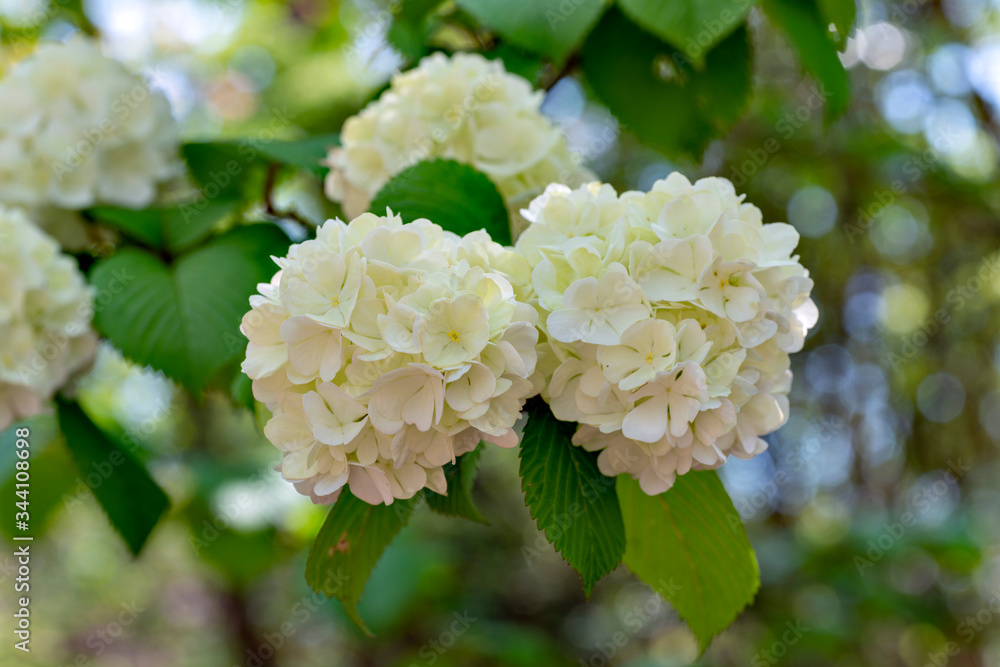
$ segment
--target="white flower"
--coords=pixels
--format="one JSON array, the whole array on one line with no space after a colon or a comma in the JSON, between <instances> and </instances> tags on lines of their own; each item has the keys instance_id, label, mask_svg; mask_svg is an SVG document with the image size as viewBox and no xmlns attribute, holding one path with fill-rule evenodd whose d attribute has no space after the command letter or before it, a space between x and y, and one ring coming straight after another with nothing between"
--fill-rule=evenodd
<instances>
[{"instance_id":1,"label":"white flower","mask_svg":"<svg viewBox=\"0 0 1000 667\"><path fill-rule=\"evenodd\" d=\"M21 210L0 207L0 432L13 422L37 414L46 402L77 373L90 364L96 352L96 337L90 328L94 296L72 258L62 254L56 242L36 227Z\"/></svg>"},{"instance_id":2,"label":"white flower","mask_svg":"<svg viewBox=\"0 0 1000 667\"><path fill-rule=\"evenodd\" d=\"M741 199L726 179L710 178L693 183L676 173L654 184L650 192L616 193L610 186L594 183L575 189L553 184L522 213L531 224L518 239L516 251L532 265L531 284L545 341L538 346L551 378L543 393L557 419L580 422L575 443L599 454L598 463L605 475L631 474L649 495L664 492L687 470L719 467L730 454L745 458L761 453L767 444L760 436L779 428L788 418L789 354L801 348L807 330L816 323L817 311L809 296L813 283L793 252L799 236L785 223L764 224L759 210Z\"/></svg>"},{"instance_id":3,"label":"white flower","mask_svg":"<svg viewBox=\"0 0 1000 667\"><path fill-rule=\"evenodd\" d=\"M385 217L363 214L348 224L333 219L319 228L317 238L292 247L286 257L275 259L282 270L254 296L241 328L249 340L243 369L253 381L253 394L273 412L264 433L282 452L281 472L300 492L321 503L332 503L346 484L356 496L370 503L392 503L395 498L410 498L424 487L447 494L443 467L484 440L507 448L518 443L513 427L527 398L538 392L530 378L536 371L537 311L517 296L530 288L528 263L481 232L460 238L423 219L407 225L391 213ZM516 287L507 277L521 276Z\"/></svg>"},{"instance_id":4,"label":"white flower","mask_svg":"<svg viewBox=\"0 0 1000 667\"><path fill-rule=\"evenodd\" d=\"M331 150L327 160L331 169L326 181L327 196L341 203L346 214L352 218L367 210L373 197L393 175L420 161L436 158L452 159L472 166L491 178L513 212L551 182L578 184L590 179L591 174L577 165L558 129L541 114L542 93L533 91L526 79L506 72L500 60L489 60L476 53L457 53L449 58L440 52L424 58L416 68L396 75L380 98L344 123L340 147Z\"/></svg>"},{"instance_id":5,"label":"white flower","mask_svg":"<svg viewBox=\"0 0 1000 667\"><path fill-rule=\"evenodd\" d=\"M95 42L76 36L65 43L42 42L31 56L18 63L0 82L0 180L0 202L40 213L53 209L78 210L100 203L140 208L154 202L159 185L183 172L179 154L179 133L167 99L146 80L127 71L121 64L101 54Z\"/></svg>"}]
</instances>

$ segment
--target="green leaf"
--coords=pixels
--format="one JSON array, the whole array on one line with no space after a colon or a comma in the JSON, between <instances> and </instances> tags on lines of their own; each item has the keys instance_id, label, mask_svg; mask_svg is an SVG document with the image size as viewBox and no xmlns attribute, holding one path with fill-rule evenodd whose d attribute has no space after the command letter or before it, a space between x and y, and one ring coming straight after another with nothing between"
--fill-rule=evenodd
<instances>
[{"instance_id":1,"label":"green leaf","mask_svg":"<svg viewBox=\"0 0 1000 667\"><path fill-rule=\"evenodd\" d=\"M162 216L160 211L155 209L138 210L119 207L105 206L93 207L87 211L88 215L98 221L118 229L130 237L152 247L162 247Z\"/></svg>"},{"instance_id":2,"label":"green leaf","mask_svg":"<svg viewBox=\"0 0 1000 667\"><path fill-rule=\"evenodd\" d=\"M248 376L241 372L236 372L230 387L230 395L237 406L246 408L253 412L256 406L256 402L252 392L252 382Z\"/></svg>"},{"instance_id":3,"label":"green leaf","mask_svg":"<svg viewBox=\"0 0 1000 667\"><path fill-rule=\"evenodd\" d=\"M262 224L239 227L180 257L169 265L150 253L134 248L126 248L99 262L91 269L90 280L98 292L98 307L95 316L95 327L131 360L161 370L199 395L218 370L242 355L246 343L238 329L242 317L249 309L248 300L258 283L269 281L276 269L269 256L285 254L289 240L276 225Z\"/></svg>"},{"instance_id":4,"label":"green leaf","mask_svg":"<svg viewBox=\"0 0 1000 667\"><path fill-rule=\"evenodd\" d=\"M618 4L626 15L638 25L683 51L688 58L695 62L702 62L705 54L742 24L754 0L619 0Z\"/></svg>"},{"instance_id":5,"label":"green leaf","mask_svg":"<svg viewBox=\"0 0 1000 667\"><path fill-rule=\"evenodd\" d=\"M572 444L571 439L577 425L557 420L543 401L534 398L529 404L528 417L520 448L520 473L527 504L534 519L560 554L580 575L588 598L595 583L617 567L626 548L625 532L613 478L605 477L597 467L597 455Z\"/></svg>"},{"instance_id":6,"label":"green leaf","mask_svg":"<svg viewBox=\"0 0 1000 667\"><path fill-rule=\"evenodd\" d=\"M488 525L488 522L476 506L472 498L472 491L475 480L477 464L483 448L481 443L476 449L463 455L459 456L455 464L448 463L443 467L447 483L447 495L441 495L426 488L424 495L429 507L436 512L443 515L460 517Z\"/></svg>"},{"instance_id":7,"label":"green leaf","mask_svg":"<svg viewBox=\"0 0 1000 667\"><path fill-rule=\"evenodd\" d=\"M126 235L154 248L163 248L173 252L179 252L196 245L233 217L240 205L238 199L201 199L168 207L139 210L106 206L89 209L88 214L94 219L123 231Z\"/></svg>"},{"instance_id":8,"label":"green leaf","mask_svg":"<svg viewBox=\"0 0 1000 667\"><path fill-rule=\"evenodd\" d=\"M407 223L419 218L426 218L447 230L462 235L484 228L496 242L505 245L512 244L507 210L502 197L488 177L471 167L452 160L436 159L417 163L394 176L374 197L370 211L384 216L387 208L400 215Z\"/></svg>"},{"instance_id":9,"label":"green leaf","mask_svg":"<svg viewBox=\"0 0 1000 667\"><path fill-rule=\"evenodd\" d=\"M131 453L110 440L91 421L76 404L57 398L58 417L61 428L66 437L66 442L81 477L91 490L116 530L121 534L132 553L138 555L152 530L169 506L169 498Z\"/></svg>"},{"instance_id":10,"label":"green leaf","mask_svg":"<svg viewBox=\"0 0 1000 667\"><path fill-rule=\"evenodd\" d=\"M597 20L605 6L603 0L510 0L501 3L495 0L456 0L459 7L515 45L533 52L539 53L561 63L578 45Z\"/></svg>"},{"instance_id":11,"label":"green leaf","mask_svg":"<svg viewBox=\"0 0 1000 667\"><path fill-rule=\"evenodd\" d=\"M194 142L183 144L181 149L193 182L201 191L199 201L222 199L235 199L241 201L250 201L260 198L269 160L258 160L260 141L249 138L230 142Z\"/></svg>"},{"instance_id":12,"label":"green leaf","mask_svg":"<svg viewBox=\"0 0 1000 667\"><path fill-rule=\"evenodd\" d=\"M702 651L706 649L712 638L731 624L736 617L753 599L759 587L759 573L756 559L738 514L716 473L712 471L694 471L678 476L672 488L664 494L649 497L629 475L618 476L617 488L627 539L624 561L628 568L671 604L697 637Z\"/></svg>"},{"instance_id":13,"label":"green leaf","mask_svg":"<svg viewBox=\"0 0 1000 667\"><path fill-rule=\"evenodd\" d=\"M329 169L320 164L320 160L325 160L330 148L340 145L340 137L338 132L328 134L312 136L297 140L260 142L255 146L264 156L278 163L308 170L318 175L324 175Z\"/></svg>"},{"instance_id":14,"label":"green leaf","mask_svg":"<svg viewBox=\"0 0 1000 667\"><path fill-rule=\"evenodd\" d=\"M762 5L770 19L785 32L799 55L803 66L820 85L822 93L827 100L826 116L828 120L838 117L847 107L850 95L849 78L838 56L834 36L829 30L830 21L822 15L816 0L763 0Z\"/></svg>"},{"instance_id":15,"label":"green leaf","mask_svg":"<svg viewBox=\"0 0 1000 667\"><path fill-rule=\"evenodd\" d=\"M587 40L582 51L584 72L596 93L616 116L642 141L672 157L681 156L699 158L711 139L724 135L733 125L749 101L751 90L751 56L745 28L739 28L707 54L703 68L697 68L665 44L628 21L622 13L612 8Z\"/></svg>"},{"instance_id":16,"label":"green leaf","mask_svg":"<svg viewBox=\"0 0 1000 667\"><path fill-rule=\"evenodd\" d=\"M331 509L310 550L306 566L306 580L313 591L341 600L349 618L368 635L372 635L360 617L357 607L368 578L385 549L406 524L416 505L416 499L402 500L397 498L392 505L371 505L357 498L344 487L337 501Z\"/></svg>"},{"instance_id":17,"label":"green leaf","mask_svg":"<svg viewBox=\"0 0 1000 667\"><path fill-rule=\"evenodd\" d=\"M823 19L836 28L836 34L831 36L838 48L842 50L845 46L856 17L856 5L854 0L818 0L819 9Z\"/></svg>"},{"instance_id":18,"label":"green leaf","mask_svg":"<svg viewBox=\"0 0 1000 667\"><path fill-rule=\"evenodd\" d=\"M413 61L427 53L427 42L438 21L431 20L431 16L442 3L442 0L400 0L398 12L394 16L387 35L389 41L401 54L406 60Z\"/></svg>"}]
</instances>

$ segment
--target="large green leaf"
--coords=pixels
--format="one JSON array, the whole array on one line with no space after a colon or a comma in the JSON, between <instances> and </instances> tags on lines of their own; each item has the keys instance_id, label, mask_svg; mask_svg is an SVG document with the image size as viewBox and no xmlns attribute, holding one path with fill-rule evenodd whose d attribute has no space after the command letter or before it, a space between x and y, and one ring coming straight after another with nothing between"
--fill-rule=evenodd
<instances>
[{"instance_id":1,"label":"large green leaf","mask_svg":"<svg viewBox=\"0 0 1000 667\"><path fill-rule=\"evenodd\" d=\"M708 53L703 66L697 68L658 39L633 24L618 10L610 9L585 43L582 54L584 72L595 91L622 123L642 141L670 156L699 157L711 139L724 135L742 113L749 100L751 89L751 57L745 28L740 27Z\"/></svg>"},{"instance_id":2,"label":"large green leaf","mask_svg":"<svg viewBox=\"0 0 1000 667\"><path fill-rule=\"evenodd\" d=\"M355 497L346 487L330 511L309 552L306 567L306 579L313 591L341 600L348 616L367 634L372 635L360 617L357 606L372 570L386 548L408 521L416 504L416 499L402 500L398 499L391 505L371 505Z\"/></svg>"},{"instance_id":3,"label":"large green leaf","mask_svg":"<svg viewBox=\"0 0 1000 667\"><path fill-rule=\"evenodd\" d=\"M133 554L138 555L154 527L169 506L169 499L138 460L126 449L108 439L76 404L57 399L58 419L70 452L75 461L80 477L90 489L107 515L111 523L122 536Z\"/></svg>"},{"instance_id":4,"label":"large green leaf","mask_svg":"<svg viewBox=\"0 0 1000 667\"><path fill-rule=\"evenodd\" d=\"M595 583L618 566L626 547L626 536L613 479L603 475L598 468L595 454L573 445L571 441L576 424L558 421L543 401L534 398L529 404L528 417L520 448L520 473L527 504L533 517L560 554L579 573L588 597Z\"/></svg>"},{"instance_id":5,"label":"large green leaf","mask_svg":"<svg viewBox=\"0 0 1000 667\"><path fill-rule=\"evenodd\" d=\"M549 57L561 62L581 41L597 20L604 6L603 0L507 0L501 3L494 0L456 0L459 6L478 20L495 31L508 41L520 47Z\"/></svg>"},{"instance_id":6,"label":"large green leaf","mask_svg":"<svg viewBox=\"0 0 1000 667\"><path fill-rule=\"evenodd\" d=\"M448 463L443 467L447 483L447 495L441 495L426 488L424 495L429 507L436 512L448 516L455 516L486 524L488 523L473 501L472 492L476 474L477 464L483 448L481 443L476 449L458 457L455 464Z\"/></svg>"},{"instance_id":7,"label":"large green leaf","mask_svg":"<svg viewBox=\"0 0 1000 667\"><path fill-rule=\"evenodd\" d=\"M696 62L701 62L705 54L742 24L754 0L619 0L618 5L635 23L681 50L686 57Z\"/></svg>"},{"instance_id":8,"label":"large green leaf","mask_svg":"<svg viewBox=\"0 0 1000 667\"><path fill-rule=\"evenodd\" d=\"M308 170L319 175L323 174L329 169L319 163L327 157L330 148L338 146L340 142L339 132L321 135L316 135L297 140L287 141L274 141L260 142L254 145L264 156L278 163Z\"/></svg>"},{"instance_id":9,"label":"large green leaf","mask_svg":"<svg viewBox=\"0 0 1000 667\"><path fill-rule=\"evenodd\" d=\"M670 603L695 634L703 652L714 636L729 626L743 608L751 602L759 587L759 573L756 559L736 510L715 471L693 471L678 477L672 488L664 494L649 497L640 488L638 483L627 475L618 476L617 488L627 539L624 561L630 570Z\"/></svg>"},{"instance_id":10,"label":"large green leaf","mask_svg":"<svg viewBox=\"0 0 1000 667\"><path fill-rule=\"evenodd\" d=\"M374 197L370 210L379 215L385 215L387 208L400 215L406 223L418 218L426 218L446 229L460 235L484 228L496 242L506 245L512 243L507 211L502 197L488 177L469 166L450 160L437 159L417 163L394 176Z\"/></svg>"},{"instance_id":11,"label":"large green leaf","mask_svg":"<svg viewBox=\"0 0 1000 667\"><path fill-rule=\"evenodd\" d=\"M221 368L239 357L245 344L238 330L242 316L249 309L248 300L258 283L267 282L276 270L269 256L285 254L289 238L275 225L251 225L235 229L180 257L168 266L158 257L139 249L127 248L97 263L90 273L90 280L97 291L96 328L131 360L160 370L199 394Z\"/></svg>"},{"instance_id":12,"label":"large green leaf","mask_svg":"<svg viewBox=\"0 0 1000 667\"><path fill-rule=\"evenodd\" d=\"M197 244L233 217L240 205L237 199L203 199L164 208L136 210L118 207L104 206L89 209L88 216L121 230L128 236L154 248L162 248L172 252L180 252Z\"/></svg>"},{"instance_id":13,"label":"large green leaf","mask_svg":"<svg viewBox=\"0 0 1000 667\"><path fill-rule=\"evenodd\" d=\"M827 119L837 118L846 108L850 97L849 79L837 53L837 47L829 27L832 20L824 16L816 0L763 0L762 5L766 13L788 36L799 55L803 66L818 82L827 101Z\"/></svg>"}]
</instances>

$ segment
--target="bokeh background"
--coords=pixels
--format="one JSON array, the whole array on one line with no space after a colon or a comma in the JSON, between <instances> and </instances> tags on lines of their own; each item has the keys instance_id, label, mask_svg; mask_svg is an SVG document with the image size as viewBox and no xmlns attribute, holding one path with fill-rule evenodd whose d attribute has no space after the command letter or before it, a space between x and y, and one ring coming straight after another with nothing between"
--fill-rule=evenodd
<instances>
[{"instance_id":1,"label":"bokeh background","mask_svg":"<svg viewBox=\"0 0 1000 667\"><path fill-rule=\"evenodd\" d=\"M922 667L1000 665L1000 254L1000 188L996 187L1000 130L1000 2L993 0L860 1L857 26L842 56L854 87L850 109L832 125L823 122L823 91L803 75L788 45L755 10L750 19L757 52L753 104L731 133L710 145L701 163L673 162L639 145L571 74L550 88L544 108L596 173L620 189L644 189L671 171L728 177L773 221L788 221L802 233L801 260L813 273L821 320L793 362L792 416L760 458L727 462L721 472L757 551L763 584L755 602L702 658L702 665L864 665ZM49 476L33 478L33 524L46 526L33 558L33 651L27 658L3 640L2 665L385 667L435 665L644 667L690 664L697 656L696 642L668 606L622 569L598 585L588 603L574 573L546 543L522 504L515 451L487 449L475 494L490 527L421 511L386 553L369 582L361 610L378 639L367 639L347 621L339 605L311 594L302 577L306 551L325 515L272 472L278 454L263 438L254 417L222 395L195 404L160 375L129 365L108 347L81 387L81 401L104 428L138 439L145 461L174 505L138 560L132 560L91 495L56 447L47 450ZM142 71L168 95L187 139L294 136L334 132L409 61L386 40L401 5L365 0L0 0L0 72L42 39L64 39L78 30L98 35L106 52ZM281 206L317 221L330 214L317 180L307 176L282 183L275 197ZM553 75L511 49L507 64L542 83ZM477 47L468 33L452 28L433 38L445 48ZM13 542L0 556L0 586L11 586ZM11 595L0 596L0 616L9 617Z\"/></svg>"}]
</instances>

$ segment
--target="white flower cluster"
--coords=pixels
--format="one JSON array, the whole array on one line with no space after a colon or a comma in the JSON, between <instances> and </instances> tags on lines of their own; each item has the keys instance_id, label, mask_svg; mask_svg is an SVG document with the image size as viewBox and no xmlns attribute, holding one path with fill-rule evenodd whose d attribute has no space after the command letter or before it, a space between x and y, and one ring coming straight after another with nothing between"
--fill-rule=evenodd
<instances>
[{"instance_id":1,"label":"white flower cluster","mask_svg":"<svg viewBox=\"0 0 1000 667\"><path fill-rule=\"evenodd\" d=\"M815 324L818 314L809 296L813 283L793 252L800 237L785 223L763 224L761 211L738 196L729 180L708 177L693 184L677 172L655 183L651 191L617 194L611 186L594 183L575 190L553 184L522 214L532 223L517 241L517 251L531 262L546 354L541 365L552 372L544 395L558 419L580 423L573 442L591 451L601 451L598 462L604 475L631 474L649 495L670 489L678 473L719 467L730 454L747 459L767 448L761 437L782 425L788 417L789 353L801 349L807 329Z\"/></svg>"},{"instance_id":2,"label":"white flower cluster","mask_svg":"<svg viewBox=\"0 0 1000 667\"><path fill-rule=\"evenodd\" d=\"M264 429L267 438L284 452L280 472L317 503L332 503L345 483L354 495L372 504L391 504L394 498L410 498L424 486L442 494L448 492L442 467L483 440L508 448L518 444L513 428L526 398L538 392L530 380L536 364L536 310L517 296L531 278L527 262L479 231L461 238L424 219L404 225L399 217L363 214L347 224L333 219L319 228L317 238L292 247L271 283L260 285L241 327L249 342L243 369L253 381L254 394L274 414Z\"/></svg>"},{"instance_id":3,"label":"white flower cluster","mask_svg":"<svg viewBox=\"0 0 1000 667\"><path fill-rule=\"evenodd\" d=\"M73 259L61 253L57 243L41 231L19 210L0 207L0 432L13 422L39 413L43 404L78 371L90 363L96 349L96 338L89 327L93 312L93 295Z\"/></svg>"},{"instance_id":4,"label":"white flower cluster","mask_svg":"<svg viewBox=\"0 0 1000 667\"><path fill-rule=\"evenodd\" d=\"M128 72L120 63L101 54L94 42L78 37L66 43L46 42L0 80L0 198L0 202L33 210L47 208L70 210L82 209L100 203L139 208L152 203L159 184L181 172L178 130L164 94L151 90L149 81Z\"/></svg>"},{"instance_id":5,"label":"white flower cluster","mask_svg":"<svg viewBox=\"0 0 1000 667\"><path fill-rule=\"evenodd\" d=\"M328 156L327 196L341 203L348 218L367 210L372 199L393 175L425 159L446 158L470 165L490 177L514 212L553 181L576 185L591 179L591 173L578 166L560 131L539 111L544 93L532 90L529 81L505 71L502 60L489 60L476 53L458 53L450 58L438 52L421 60L419 66L393 77L389 90L344 124L341 137L342 147L334 148Z\"/></svg>"}]
</instances>

